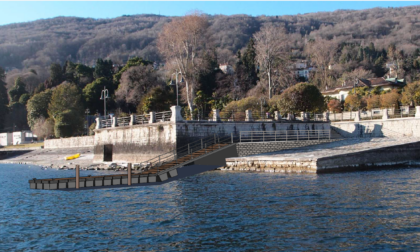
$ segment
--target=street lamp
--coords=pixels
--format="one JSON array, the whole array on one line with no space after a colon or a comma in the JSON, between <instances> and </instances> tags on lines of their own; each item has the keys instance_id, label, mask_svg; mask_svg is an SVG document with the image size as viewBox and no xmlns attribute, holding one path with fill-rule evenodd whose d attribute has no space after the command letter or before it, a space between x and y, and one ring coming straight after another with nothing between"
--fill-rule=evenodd
<instances>
[{"instance_id":1,"label":"street lamp","mask_svg":"<svg viewBox=\"0 0 420 252\"><path fill-rule=\"evenodd\" d=\"M100 100L104 100L104 116L106 120L106 99L109 98L109 94L108 89L107 90L105 86L104 85L104 90L102 90Z\"/></svg>"},{"instance_id":2,"label":"street lamp","mask_svg":"<svg viewBox=\"0 0 420 252\"><path fill-rule=\"evenodd\" d=\"M88 109L85 110L86 116L86 135L90 134L89 133L89 127L88 116L90 112L90 110Z\"/></svg>"},{"instance_id":3,"label":"street lamp","mask_svg":"<svg viewBox=\"0 0 420 252\"><path fill-rule=\"evenodd\" d=\"M172 74L171 77L171 84L169 85L174 85L173 83L172 76L175 75L176 75L176 79L175 83L176 87L176 92L177 102L177 106L179 106L178 92L178 76L180 73L181 77L181 81L179 81L179 83L182 83L183 81L183 76L181 72L176 72Z\"/></svg>"}]
</instances>

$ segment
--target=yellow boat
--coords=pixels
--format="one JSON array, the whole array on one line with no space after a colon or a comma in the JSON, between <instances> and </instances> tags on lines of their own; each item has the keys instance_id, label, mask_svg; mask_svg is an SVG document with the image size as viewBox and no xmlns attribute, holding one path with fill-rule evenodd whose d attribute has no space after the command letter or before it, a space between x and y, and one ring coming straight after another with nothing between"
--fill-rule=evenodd
<instances>
[{"instance_id":1,"label":"yellow boat","mask_svg":"<svg viewBox=\"0 0 420 252\"><path fill-rule=\"evenodd\" d=\"M80 153L78 153L76 154L71 156L65 157L65 160L71 160L76 159L80 157Z\"/></svg>"}]
</instances>

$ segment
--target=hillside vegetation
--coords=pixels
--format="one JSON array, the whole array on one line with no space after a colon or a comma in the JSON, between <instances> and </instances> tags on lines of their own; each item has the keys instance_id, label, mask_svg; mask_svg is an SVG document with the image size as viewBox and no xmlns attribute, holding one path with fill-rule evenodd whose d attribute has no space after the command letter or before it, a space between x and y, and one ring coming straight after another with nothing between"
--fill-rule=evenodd
<instances>
[{"instance_id":1,"label":"hillside vegetation","mask_svg":"<svg viewBox=\"0 0 420 252\"><path fill-rule=\"evenodd\" d=\"M124 16L112 19L99 19L68 17L62 17L0 26L0 66L6 68L30 68L45 67L55 62L63 63L67 60L92 65L97 58L111 59L115 63L125 63L130 56L138 56L151 61L163 61L156 47L156 40L164 24L169 22L174 18L165 16L151 15L135 15L133 16ZM239 49L243 49L254 33L258 31L266 23L280 23L285 26L289 34L289 42L294 48L302 50L306 39L315 37L349 43L354 42L363 46L373 42L376 48L385 48L390 44L395 44L398 48L410 53L420 46L420 23L418 19L420 12L420 6L399 8L377 8L357 11L343 10L288 16L261 16L255 17L244 15L226 16L222 15L208 16L213 44L217 49L219 61L223 62L234 63L234 56Z\"/></svg>"}]
</instances>

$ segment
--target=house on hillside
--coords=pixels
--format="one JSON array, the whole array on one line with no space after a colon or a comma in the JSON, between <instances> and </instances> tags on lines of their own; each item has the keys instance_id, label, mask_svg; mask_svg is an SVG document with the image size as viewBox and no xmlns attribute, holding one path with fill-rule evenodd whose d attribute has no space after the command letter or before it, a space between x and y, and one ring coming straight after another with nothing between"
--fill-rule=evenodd
<instances>
[{"instance_id":1,"label":"house on hillside","mask_svg":"<svg viewBox=\"0 0 420 252\"><path fill-rule=\"evenodd\" d=\"M297 78L304 78L302 79L308 80L310 77L310 73L311 71L315 71L315 68L311 67L310 66L307 60L299 60L290 65L288 68L292 70Z\"/></svg>"},{"instance_id":2,"label":"house on hillside","mask_svg":"<svg viewBox=\"0 0 420 252\"><path fill-rule=\"evenodd\" d=\"M371 90L376 87L380 87L382 91L383 90L389 90L405 86L405 79L388 78L380 77L382 78L359 79L353 82L343 82L342 86L330 89L326 89L325 91L321 92L325 97L329 96L337 99L341 101L344 101L351 90L356 87L367 87Z\"/></svg>"},{"instance_id":3,"label":"house on hillside","mask_svg":"<svg viewBox=\"0 0 420 252\"><path fill-rule=\"evenodd\" d=\"M221 64L220 63L219 68L223 73L231 75L234 74L234 70L233 67L227 64Z\"/></svg>"}]
</instances>

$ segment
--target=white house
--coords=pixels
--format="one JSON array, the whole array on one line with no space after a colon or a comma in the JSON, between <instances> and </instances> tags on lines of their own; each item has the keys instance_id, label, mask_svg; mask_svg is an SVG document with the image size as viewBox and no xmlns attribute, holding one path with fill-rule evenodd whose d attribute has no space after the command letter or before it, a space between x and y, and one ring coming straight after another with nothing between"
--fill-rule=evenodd
<instances>
[{"instance_id":1,"label":"white house","mask_svg":"<svg viewBox=\"0 0 420 252\"><path fill-rule=\"evenodd\" d=\"M11 133L0 133L0 146L6 146L13 145L13 134Z\"/></svg>"}]
</instances>

